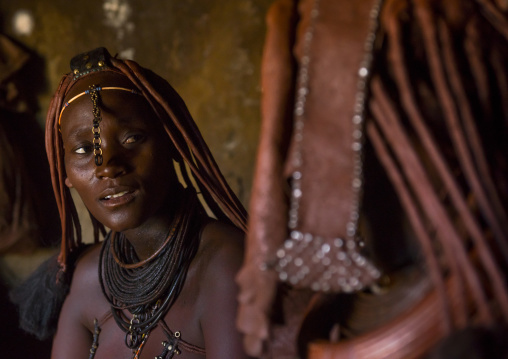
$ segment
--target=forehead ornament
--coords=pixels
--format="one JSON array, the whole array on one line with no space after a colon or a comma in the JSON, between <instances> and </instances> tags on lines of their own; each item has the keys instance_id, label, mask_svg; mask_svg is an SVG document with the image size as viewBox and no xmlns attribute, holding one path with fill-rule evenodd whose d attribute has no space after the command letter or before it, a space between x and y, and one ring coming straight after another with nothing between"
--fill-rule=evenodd
<instances>
[{"instance_id":1,"label":"forehead ornament","mask_svg":"<svg viewBox=\"0 0 508 359\"><path fill-rule=\"evenodd\" d=\"M103 46L93 50L86 53L80 54L71 59L70 65L71 69L74 75L74 81L80 77L90 73L103 70L109 67L109 60L111 56L107 50Z\"/></svg>"},{"instance_id":2,"label":"forehead ornament","mask_svg":"<svg viewBox=\"0 0 508 359\"><path fill-rule=\"evenodd\" d=\"M92 111L93 115L93 125L92 129L93 137L93 153L95 158L95 162L96 166L101 166L103 162L100 133L100 129L99 125L102 119L101 116L100 109L98 105L99 98L98 91L98 87L95 85L91 85L89 91L93 107Z\"/></svg>"}]
</instances>

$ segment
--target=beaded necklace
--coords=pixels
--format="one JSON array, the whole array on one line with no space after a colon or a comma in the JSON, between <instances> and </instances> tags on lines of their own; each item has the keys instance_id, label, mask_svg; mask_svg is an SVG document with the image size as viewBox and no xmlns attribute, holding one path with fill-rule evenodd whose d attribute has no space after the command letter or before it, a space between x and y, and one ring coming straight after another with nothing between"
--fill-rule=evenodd
<instances>
[{"instance_id":1,"label":"beaded necklace","mask_svg":"<svg viewBox=\"0 0 508 359\"><path fill-rule=\"evenodd\" d=\"M165 342L163 358L169 358L181 350L177 347L181 333L168 331L163 323L164 316L169 310L178 296L183 286L188 268L199 246L199 225L195 222L201 216L197 206L197 197L188 188L178 202L182 205L180 213L175 219L165 241L156 253L143 261L138 261L134 250L125 237L120 234L112 233L105 241L102 247L99 265L99 278L102 290L111 306L111 312L117 324L125 333L125 345L133 351L133 358L138 358L153 328L161 323L169 342ZM131 319L126 314L126 309L131 313Z\"/></svg>"},{"instance_id":2,"label":"beaded necklace","mask_svg":"<svg viewBox=\"0 0 508 359\"><path fill-rule=\"evenodd\" d=\"M354 165L352 185L353 199L346 228L347 232L345 238L325 238L298 230L300 203L303 195L302 186L302 173L301 169L303 164L302 147L304 132L306 99L309 92L309 70L311 45L319 12L319 0L315 0L311 12L310 23L304 35L303 54L298 74L296 98L294 113L294 150L292 159L294 168L291 179L291 189L288 227L290 232L289 237L278 250L275 268L281 281L287 282L296 287L306 287L316 291L350 292L361 289L371 284L380 277L380 271L359 251L363 244L358 235L358 225L360 214L360 205L363 193L363 157L365 110L367 90L373 58L373 49L379 22L378 18L383 0L377 0L370 13L370 24L369 31L364 47L365 53L358 72L358 78L353 117L353 159Z\"/></svg>"}]
</instances>

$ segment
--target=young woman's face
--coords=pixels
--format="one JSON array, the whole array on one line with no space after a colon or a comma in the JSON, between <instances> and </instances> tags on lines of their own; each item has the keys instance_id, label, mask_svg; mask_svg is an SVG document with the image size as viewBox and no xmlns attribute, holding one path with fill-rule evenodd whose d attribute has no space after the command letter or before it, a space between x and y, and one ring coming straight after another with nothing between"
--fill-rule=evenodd
<instances>
[{"instance_id":1,"label":"young woman's face","mask_svg":"<svg viewBox=\"0 0 508 359\"><path fill-rule=\"evenodd\" d=\"M64 110L61 120L61 133L64 145L65 167L67 177L65 182L67 186L75 188L86 206L95 218L108 227L118 232L139 227L150 217L161 211L166 201L170 200L170 188L175 185L170 149L169 139L150 106L142 96L119 90L104 90L99 92L101 113L100 132L103 161L102 166L96 166L93 153L92 114L92 101L87 93L74 101ZM88 80L80 80L89 84L82 84L68 96L68 99L90 85L134 87L123 80L111 79L109 75L97 75Z\"/></svg>"}]
</instances>

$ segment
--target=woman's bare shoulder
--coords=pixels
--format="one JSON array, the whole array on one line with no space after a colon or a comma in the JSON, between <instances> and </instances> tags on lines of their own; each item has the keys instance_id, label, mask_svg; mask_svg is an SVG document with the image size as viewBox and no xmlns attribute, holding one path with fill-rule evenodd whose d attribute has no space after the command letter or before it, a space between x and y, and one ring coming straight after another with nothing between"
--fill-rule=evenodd
<instances>
[{"instance_id":1,"label":"woman's bare shoulder","mask_svg":"<svg viewBox=\"0 0 508 359\"><path fill-rule=\"evenodd\" d=\"M94 319L97 318L108 309L102 294L98 280L98 263L100 251L100 245L94 245L85 249L76 260L70 290L63 304L60 314L56 333L53 342L52 358L61 358L80 357L78 353L85 353L89 350L91 343L91 334L94 328Z\"/></svg>"},{"instance_id":2,"label":"woman's bare shoulder","mask_svg":"<svg viewBox=\"0 0 508 359\"><path fill-rule=\"evenodd\" d=\"M196 257L197 261L198 269L200 299L203 300L201 308L207 308L217 300L222 300L227 296L236 297L237 291L237 286L235 280L236 275L242 265L244 256L244 233L235 227L228 224L216 221L212 221L206 225L202 232L200 248Z\"/></svg>"},{"instance_id":3,"label":"woman's bare shoulder","mask_svg":"<svg viewBox=\"0 0 508 359\"><path fill-rule=\"evenodd\" d=\"M79 257L76 262L69 294L67 299L69 306L78 313L81 321L85 326L89 328L93 327L93 319L101 314L102 308L107 309L106 303L100 285L98 275L98 268L101 244L95 244L86 249Z\"/></svg>"},{"instance_id":4,"label":"woman's bare shoulder","mask_svg":"<svg viewBox=\"0 0 508 359\"><path fill-rule=\"evenodd\" d=\"M202 233L200 253L203 259L202 274L200 281L200 324L203 334L205 346L207 350L207 357L214 358L246 358L242 345L242 337L235 327L236 322L238 287L235 280L237 274L243 262L244 254L244 233L235 227L216 221L207 224Z\"/></svg>"},{"instance_id":5,"label":"woman's bare shoulder","mask_svg":"<svg viewBox=\"0 0 508 359\"><path fill-rule=\"evenodd\" d=\"M200 255L207 261L207 272L214 269L221 270L225 270L230 269L236 271L243 261L244 249L244 232L229 224L217 221L210 221L204 228L201 235Z\"/></svg>"},{"instance_id":6,"label":"woman's bare shoulder","mask_svg":"<svg viewBox=\"0 0 508 359\"><path fill-rule=\"evenodd\" d=\"M100 255L101 243L92 245L83 251L79 256L76 261L75 267L73 275L73 286L77 286L88 285L94 283L98 284L98 268Z\"/></svg>"}]
</instances>

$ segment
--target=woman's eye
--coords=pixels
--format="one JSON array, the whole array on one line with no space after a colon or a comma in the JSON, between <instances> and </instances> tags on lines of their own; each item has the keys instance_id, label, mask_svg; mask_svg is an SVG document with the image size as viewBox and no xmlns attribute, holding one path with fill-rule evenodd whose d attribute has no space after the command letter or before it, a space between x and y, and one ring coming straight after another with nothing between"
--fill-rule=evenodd
<instances>
[{"instance_id":1,"label":"woman's eye","mask_svg":"<svg viewBox=\"0 0 508 359\"><path fill-rule=\"evenodd\" d=\"M137 135L132 135L128 137L127 138L124 142L126 144L132 144L137 142L143 139L144 137L144 136L140 134L135 134Z\"/></svg>"},{"instance_id":2,"label":"woman's eye","mask_svg":"<svg viewBox=\"0 0 508 359\"><path fill-rule=\"evenodd\" d=\"M79 154L85 154L91 152L92 146L90 146L86 145L88 146L83 146L75 148L73 152Z\"/></svg>"}]
</instances>

